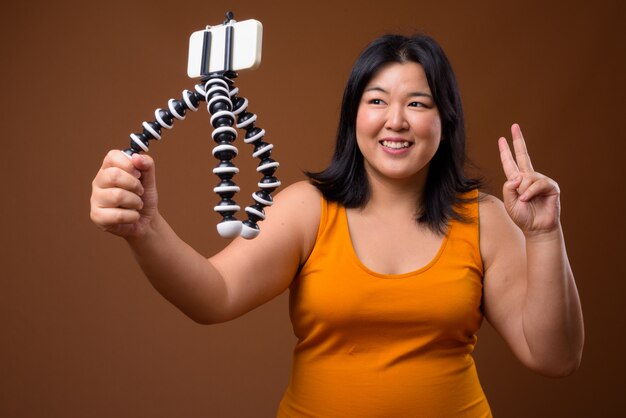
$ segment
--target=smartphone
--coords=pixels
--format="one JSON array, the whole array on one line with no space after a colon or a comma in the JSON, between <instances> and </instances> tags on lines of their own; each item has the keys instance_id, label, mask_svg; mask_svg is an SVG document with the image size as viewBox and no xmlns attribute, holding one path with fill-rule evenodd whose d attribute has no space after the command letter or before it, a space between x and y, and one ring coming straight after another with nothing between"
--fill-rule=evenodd
<instances>
[{"instance_id":1,"label":"smartphone","mask_svg":"<svg viewBox=\"0 0 626 418\"><path fill-rule=\"evenodd\" d=\"M188 74L189 78L200 78L216 72L227 71L253 70L259 66L261 61L262 39L262 23L256 20L251 19L239 22L232 21L221 25L208 27L204 30L198 31L191 34L189 43ZM231 47L229 52L226 47L229 42Z\"/></svg>"}]
</instances>

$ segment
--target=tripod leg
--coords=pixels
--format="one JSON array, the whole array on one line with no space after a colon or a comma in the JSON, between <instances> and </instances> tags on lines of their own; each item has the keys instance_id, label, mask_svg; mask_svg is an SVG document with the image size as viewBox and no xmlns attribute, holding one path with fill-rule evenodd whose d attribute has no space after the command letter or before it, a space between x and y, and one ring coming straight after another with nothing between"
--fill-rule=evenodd
<instances>
[{"instance_id":1,"label":"tripod leg","mask_svg":"<svg viewBox=\"0 0 626 418\"><path fill-rule=\"evenodd\" d=\"M182 96L182 100L169 99L167 109L163 109L159 108L155 110L155 119L150 122L142 122L143 131L140 133L130 133L131 140L130 147L123 151L128 157L132 157L133 153L148 152L149 146L149 141L153 139L161 140L161 128L172 129L174 120L183 120L187 110L197 111L199 102L204 100L204 94L199 91L196 85L196 91L192 92L188 90L184 90Z\"/></svg>"},{"instance_id":2,"label":"tripod leg","mask_svg":"<svg viewBox=\"0 0 626 418\"><path fill-rule=\"evenodd\" d=\"M247 220L243 221L241 235L244 239L253 239L260 233L259 222L265 219L264 207L273 205L273 201L271 195L282 183L273 175L280 164L270 157L273 149L273 145L263 141L265 134L265 130L254 125L258 116L247 111L248 101L246 98L238 97L238 88L233 88L230 93L234 109L234 113L238 115L237 128L246 130L244 142L254 146L253 157L261 159L256 171L264 175L258 183L259 190L252 194L255 203L245 208L248 218Z\"/></svg>"},{"instance_id":3,"label":"tripod leg","mask_svg":"<svg viewBox=\"0 0 626 418\"><path fill-rule=\"evenodd\" d=\"M235 214L241 209L232 198L240 189L231 178L239 171L231 161L239 153L233 143L237 136L237 131L233 126L235 122L235 116L232 110L232 104L229 94L230 84L227 78L218 74L208 79L205 85L207 108L211 116L211 124L214 128L212 136L217 145L213 148L213 156L220 161L213 171L221 180L213 190L222 198L214 210L224 218L216 225L219 235L226 238L232 238L240 234L242 227L242 222L236 219Z\"/></svg>"}]
</instances>

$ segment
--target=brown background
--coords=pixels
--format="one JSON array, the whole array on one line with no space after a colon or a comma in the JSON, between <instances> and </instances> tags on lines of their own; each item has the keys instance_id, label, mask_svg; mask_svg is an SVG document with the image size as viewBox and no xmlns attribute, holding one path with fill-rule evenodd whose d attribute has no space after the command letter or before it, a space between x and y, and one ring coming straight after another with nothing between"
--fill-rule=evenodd
<instances>
[{"instance_id":1,"label":"brown background","mask_svg":"<svg viewBox=\"0 0 626 418\"><path fill-rule=\"evenodd\" d=\"M302 178L301 170L323 168L330 156L341 94L351 64L367 41L383 33L425 31L443 44L458 74L466 111L470 153L497 196L503 179L495 141L514 121L522 124L536 168L558 180L562 190L562 220L584 307L587 339L582 367L575 375L563 380L544 379L522 368L487 324L481 331L476 355L482 382L497 417L562 417L619 416L623 411L625 333L624 202L624 104L625 9L623 1L398 1L258 1L96 1L19 1L3 7L0 19L2 145L0 175L2 184L0 278L0 417L271 417L287 382L293 343L285 295L234 322L208 327L196 325L161 298L141 275L123 241L98 231L88 220L89 185L107 149L127 146L128 137L153 111L195 83L186 77L187 39L191 32L222 21L225 10L234 10L237 19L256 18L264 23L263 65L256 72L242 73L238 82L282 164L278 174L286 185ZM157 160L162 211L183 238L207 256L225 245L214 231L212 158L207 114L203 109L175 126L150 152ZM255 165L246 148L237 161L243 172L237 180L245 188L238 201L246 205L258 176L250 173Z\"/></svg>"}]
</instances>

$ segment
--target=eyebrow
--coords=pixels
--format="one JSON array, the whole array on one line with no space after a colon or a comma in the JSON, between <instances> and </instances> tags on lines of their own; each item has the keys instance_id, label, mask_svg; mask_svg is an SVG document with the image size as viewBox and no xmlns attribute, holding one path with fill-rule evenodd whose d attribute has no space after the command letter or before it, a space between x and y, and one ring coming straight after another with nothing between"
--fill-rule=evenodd
<instances>
[{"instance_id":1,"label":"eyebrow","mask_svg":"<svg viewBox=\"0 0 626 418\"><path fill-rule=\"evenodd\" d=\"M427 97L431 99L433 99L432 95L427 93L421 92L412 92L408 94L408 97ZM374 91L379 91L388 94L388 91L380 87L369 87L364 90L364 94L365 92Z\"/></svg>"}]
</instances>

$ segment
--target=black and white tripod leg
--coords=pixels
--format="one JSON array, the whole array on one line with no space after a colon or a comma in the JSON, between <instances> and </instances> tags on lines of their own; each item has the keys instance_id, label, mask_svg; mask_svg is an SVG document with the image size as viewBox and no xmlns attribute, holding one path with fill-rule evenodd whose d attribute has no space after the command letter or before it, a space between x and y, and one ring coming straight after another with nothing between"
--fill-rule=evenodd
<instances>
[{"instance_id":1,"label":"black and white tripod leg","mask_svg":"<svg viewBox=\"0 0 626 418\"><path fill-rule=\"evenodd\" d=\"M254 204L245 208L248 219L243 221L241 235L244 239L253 239L260 233L259 222L265 219L264 207L271 206L273 202L271 195L282 183L273 175L280 164L270 158L273 147L273 145L263 141L265 134L265 130L256 126L257 115L247 111L248 103L248 99L237 96L238 92L238 88L233 88L230 93L234 108L234 112L238 117L237 128L246 130L244 142L254 146L253 157L261 159L257 171L264 175L258 184L259 190L252 195Z\"/></svg>"},{"instance_id":2,"label":"black and white tripod leg","mask_svg":"<svg viewBox=\"0 0 626 418\"><path fill-rule=\"evenodd\" d=\"M183 120L187 110L197 111L200 102L205 100L204 94L199 91L196 85L196 91L192 92L188 90L184 90L182 94L182 100L169 99L167 109L163 109L159 108L155 110L155 119L150 122L143 121L142 126L143 130L139 133L130 133L130 147L124 150L123 153L130 158L134 154L149 151L149 141L153 139L160 140L162 137L162 129L172 129L175 120Z\"/></svg>"},{"instance_id":3,"label":"black and white tripod leg","mask_svg":"<svg viewBox=\"0 0 626 418\"><path fill-rule=\"evenodd\" d=\"M215 186L214 191L222 198L214 210L224 218L217 225L217 229L220 236L227 238L233 238L240 234L242 227L242 223L234 217L240 208L233 199L234 195L241 189L233 182L234 175L238 173L238 169L232 162L239 152L233 143L237 137L237 131L233 126L235 122L235 116L232 110L233 106L229 94L230 86L232 82L224 76L216 75L208 79L204 87L206 94L207 109L211 115L211 123L213 130L212 137L216 144L213 150L213 156L219 160L218 165L212 171L220 178L220 182Z\"/></svg>"}]
</instances>

